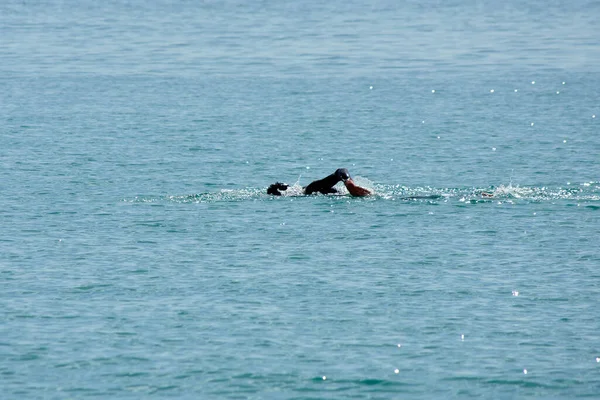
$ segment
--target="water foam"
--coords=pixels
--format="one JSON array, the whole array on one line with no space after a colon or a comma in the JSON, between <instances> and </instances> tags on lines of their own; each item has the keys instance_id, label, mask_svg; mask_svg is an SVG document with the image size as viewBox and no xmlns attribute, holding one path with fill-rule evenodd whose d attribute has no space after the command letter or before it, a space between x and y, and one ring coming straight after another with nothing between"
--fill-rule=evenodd
<instances>
[{"instance_id":1,"label":"water foam","mask_svg":"<svg viewBox=\"0 0 600 400\"><path fill-rule=\"evenodd\" d=\"M578 185L568 185L564 187L504 185L492 186L485 188L468 187L462 188L437 188L428 186L418 187L411 187L400 185L388 185L376 184L365 178L358 177L354 180L358 185L366 188L371 191L373 195L362 199L378 200L446 203L450 202L471 203L487 203L499 201L508 203L568 200L580 202L600 202L600 182L585 182ZM138 203L159 203L163 202L184 203L202 203L257 200L268 201L291 197L315 198L323 195L307 196L303 195L303 188L298 181L291 185L279 197L266 194L266 188L223 189L219 191L185 195L145 196L137 196L131 199L124 199L123 202ZM343 184L339 183L336 187L339 193L331 196L342 196L356 200L360 199L351 197Z\"/></svg>"}]
</instances>

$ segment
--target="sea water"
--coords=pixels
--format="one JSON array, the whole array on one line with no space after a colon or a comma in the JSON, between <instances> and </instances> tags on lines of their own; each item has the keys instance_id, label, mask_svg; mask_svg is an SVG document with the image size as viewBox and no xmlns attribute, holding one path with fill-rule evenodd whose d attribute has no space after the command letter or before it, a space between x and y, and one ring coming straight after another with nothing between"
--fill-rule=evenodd
<instances>
[{"instance_id":1,"label":"sea water","mask_svg":"<svg viewBox=\"0 0 600 400\"><path fill-rule=\"evenodd\" d=\"M6 1L0 5L0 393L2 399L159 398L205 399L440 398L592 398L600 396L600 90L598 32L599 7L596 2L356 1L303 2L183 1ZM342 185L337 196L301 196L301 187L338 169L347 167L357 183L375 192L368 198L349 198ZM267 196L266 187L277 180L293 185L282 197Z\"/></svg>"}]
</instances>

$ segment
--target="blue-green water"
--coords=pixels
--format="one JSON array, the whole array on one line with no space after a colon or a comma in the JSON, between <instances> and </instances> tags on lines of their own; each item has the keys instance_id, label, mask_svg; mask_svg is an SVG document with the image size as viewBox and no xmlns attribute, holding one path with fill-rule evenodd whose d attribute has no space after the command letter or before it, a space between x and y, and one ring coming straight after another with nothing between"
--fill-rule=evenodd
<instances>
[{"instance_id":1,"label":"blue-green water","mask_svg":"<svg viewBox=\"0 0 600 400\"><path fill-rule=\"evenodd\" d=\"M600 6L592 2L348 2L166 2L7 1L0 4L0 398L4 399L137 398L235 399L408 398L595 398L600 391L600 135L600 54L597 25ZM342 196L266 196L266 187L277 180L295 184L292 191L341 167L347 167L359 183L374 190L375 196L359 199ZM411 200L413 195L439 198Z\"/></svg>"}]
</instances>

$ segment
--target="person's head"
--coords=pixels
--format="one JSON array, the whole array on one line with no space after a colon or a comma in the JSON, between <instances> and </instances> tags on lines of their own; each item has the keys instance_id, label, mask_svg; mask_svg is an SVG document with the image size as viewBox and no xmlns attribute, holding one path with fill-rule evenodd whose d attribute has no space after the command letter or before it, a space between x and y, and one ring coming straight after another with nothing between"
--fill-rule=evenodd
<instances>
[{"instance_id":1,"label":"person's head","mask_svg":"<svg viewBox=\"0 0 600 400\"><path fill-rule=\"evenodd\" d=\"M345 168L341 168L336 170L335 175L340 179L345 182L346 180L351 179L351 177L348 170Z\"/></svg>"}]
</instances>

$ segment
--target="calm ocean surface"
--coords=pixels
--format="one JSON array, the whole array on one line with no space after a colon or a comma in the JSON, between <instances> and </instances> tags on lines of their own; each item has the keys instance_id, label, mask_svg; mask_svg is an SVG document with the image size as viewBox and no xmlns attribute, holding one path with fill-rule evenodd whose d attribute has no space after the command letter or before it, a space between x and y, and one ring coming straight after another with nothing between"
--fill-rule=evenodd
<instances>
[{"instance_id":1,"label":"calm ocean surface","mask_svg":"<svg viewBox=\"0 0 600 400\"><path fill-rule=\"evenodd\" d=\"M0 399L162 398L201 399L527 399L599 398L600 390L600 3L589 1L328 1L281 2L259 1L2 1L0 12ZM359 183L376 191L373 197L358 199L345 196L266 196L266 187L277 180L303 186L346 166ZM405 199L414 196L439 195L434 199Z\"/></svg>"}]
</instances>

